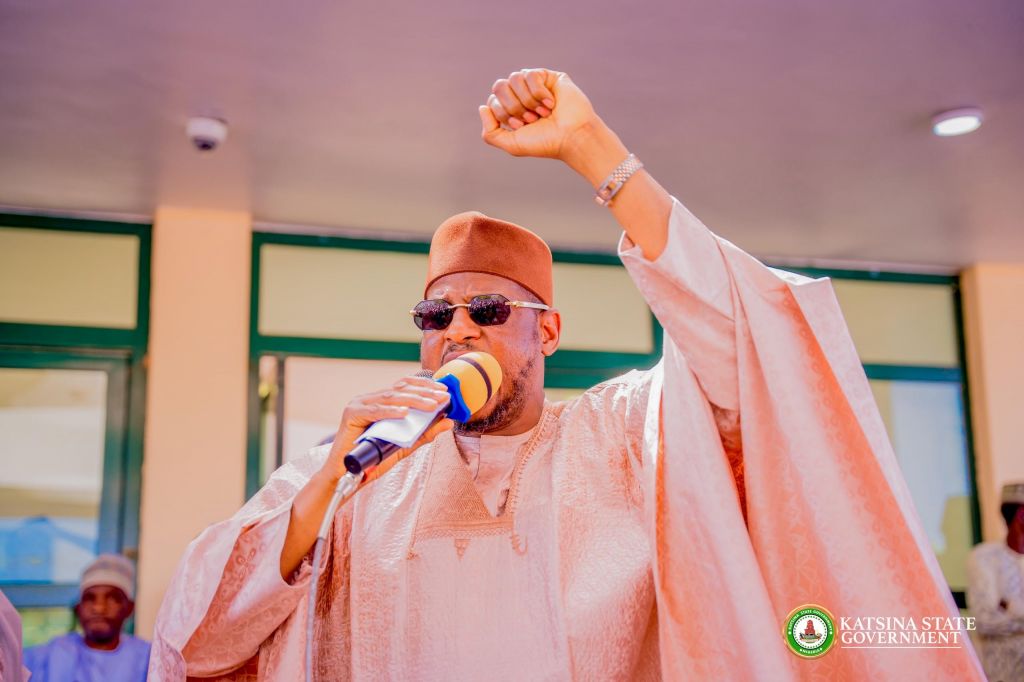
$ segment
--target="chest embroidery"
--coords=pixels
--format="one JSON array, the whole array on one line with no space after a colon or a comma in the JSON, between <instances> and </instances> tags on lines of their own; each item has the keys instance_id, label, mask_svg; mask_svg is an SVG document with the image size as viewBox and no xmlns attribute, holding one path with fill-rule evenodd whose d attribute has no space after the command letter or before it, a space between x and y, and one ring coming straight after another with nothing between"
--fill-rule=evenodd
<instances>
[{"instance_id":1,"label":"chest embroidery","mask_svg":"<svg viewBox=\"0 0 1024 682\"><path fill-rule=\"evenodd\" d=\"M452 537L457 555L462 558L472 537L502 535L508 537L515 552L521 555L526 552L526 540L515 532L514 522L522 476L524 467L540 444L550 439L556 422L551 411L546 407L534 434L517 452L508 496L503 513L493 517L488 511L475 487L471 474L460 456L452 432L441 433L431 446L423 495L418 506L412 541L407 557L416 557L416 543L428 539Z\"/></svg>"}]
</instances>

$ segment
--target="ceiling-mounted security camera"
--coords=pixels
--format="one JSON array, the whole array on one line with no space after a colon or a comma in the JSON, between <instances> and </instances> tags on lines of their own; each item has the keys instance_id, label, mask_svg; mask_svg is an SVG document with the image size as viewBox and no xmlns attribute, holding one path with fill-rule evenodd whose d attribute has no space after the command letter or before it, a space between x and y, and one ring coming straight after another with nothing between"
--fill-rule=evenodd
<instances>
[{"instance_id":1,"label":"ceiling-mounted security camera","mask_svg":"<svg viewBox=\"0 0 1024 682\"><path fill-rule=\"evenodd\" d=\"M228 129L226 121L212 117L196 116L188 120L186 131L188 137L197 150L204 152L211 151L217 148L227 137Z\"/></svg>"}]
</instances>

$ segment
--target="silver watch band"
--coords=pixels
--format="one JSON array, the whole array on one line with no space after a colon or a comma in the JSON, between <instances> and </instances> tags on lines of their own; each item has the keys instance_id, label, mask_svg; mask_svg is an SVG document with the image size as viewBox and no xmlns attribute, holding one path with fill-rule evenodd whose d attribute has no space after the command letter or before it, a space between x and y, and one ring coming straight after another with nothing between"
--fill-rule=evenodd
<instances>
[{"instance_id":1,"label":"silver watch band","mask_svg":"<svg viewBox=\"0 0 1024 682\"><path fill-rule=\"evenodd\" d=\"M645 166L632 152L623 162L618 165L596 190L594 198L597 204L603 206L610 206L614 198L628 179L637 171Z\"/></svg>"}]
</instances>

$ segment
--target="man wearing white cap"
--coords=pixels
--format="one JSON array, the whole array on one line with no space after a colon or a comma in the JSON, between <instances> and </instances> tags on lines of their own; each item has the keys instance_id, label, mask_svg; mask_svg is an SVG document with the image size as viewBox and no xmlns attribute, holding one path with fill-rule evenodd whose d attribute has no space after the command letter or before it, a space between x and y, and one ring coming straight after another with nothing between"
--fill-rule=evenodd
<instances>
[{"instance_id":1,"label":"man wearing white cap","mask_svg":"<svg viewBox=\"0 0 1024 682\"><path fill-rule=\"evenodd\" d=\"M967 601L971 615L975 617L981 640L980 652L984 669L991 682L1008 682L1012 680L1024 680L1024 481L1004 485L1001 497L1001 511L1008 528L1006 542L989 542L978 545L972 550L968 564L968 582Z\"/></svg>"},{"instance_id":2,"label":"man wearing white cap","mask_svg":"<svg viewBox=\"0 0 1024 682\"><path fill-rule=\"evenodd\" d=\"M146 679L150 650L150 643L122 632L123 624L134 610L134 566L126 557L104 553L85 569L80 586L80 598L74 609L83 633L74 632L55 638L46 644L25 650L24 664L32 672L32 682L60 681L65 682L133 682Z\"/></svg>"}]
</instances>

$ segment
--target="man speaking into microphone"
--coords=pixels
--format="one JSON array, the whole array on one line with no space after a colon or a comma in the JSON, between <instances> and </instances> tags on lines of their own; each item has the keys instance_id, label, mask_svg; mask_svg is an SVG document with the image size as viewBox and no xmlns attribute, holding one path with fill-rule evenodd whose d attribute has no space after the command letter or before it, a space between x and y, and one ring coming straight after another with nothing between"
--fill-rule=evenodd
<instances>
[{"instance_id":1,"label":"man speaking into microphone","mask_svg":"<svg viewBox=\"0 0 1024 682\"><path fill-rule=\"evenodd\" d=\"M450 217L434 233L422 300L411 307L412 321L422 330L421 362L432 371L468 352L489 353L501 367L502 385L466 423L438 422L410 448L382 462L336 515L325 548L313 617L312 679L480 680L773 679L983 679L972 649L869 651L839 648L814 660L791 654L781 634L788 612L810 603L844 616L929 617L955 615L955 607L918 521L829 283L771 270L707 229L655 181L566 74L533 68L497 81L480 112L484 141L512 155L554 158L580 174L624 229L618 253L666 332L660 364L602 383L570 402L544 401L544 358L557 351L561 329L550 250L541 238L523 227L473 212ZM150 674L159 681L201 676L267 680L303 679L312 553L319 526L359 436L374 422L437 409L449 398L436 381L413 376L347 405L335 441L281 468L235 516L206 530L191 544L165 597L155 630ZM605 307L605 324L617 324L614 306Z\"/></svg>"}]
</instances>

